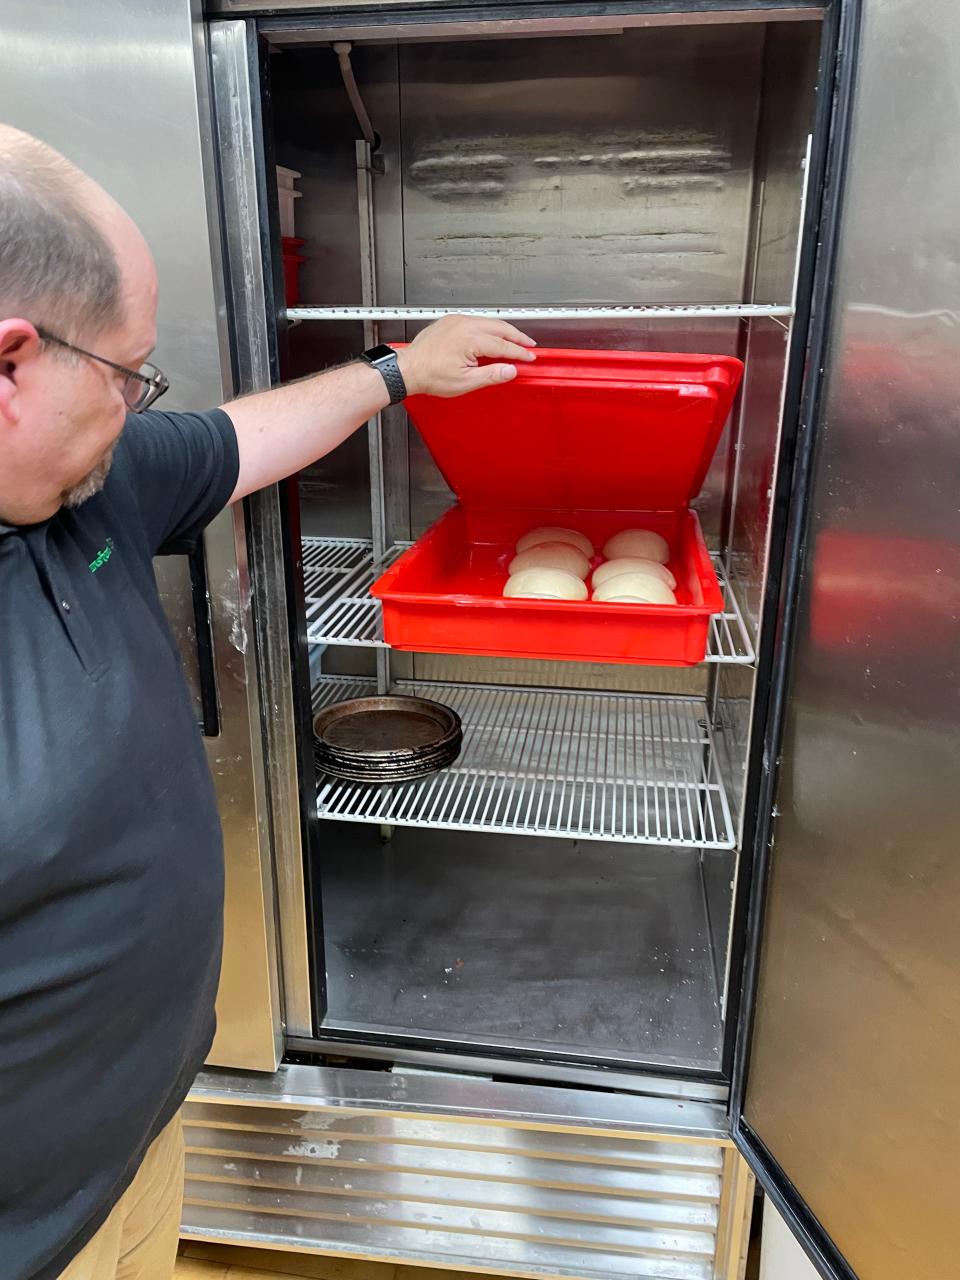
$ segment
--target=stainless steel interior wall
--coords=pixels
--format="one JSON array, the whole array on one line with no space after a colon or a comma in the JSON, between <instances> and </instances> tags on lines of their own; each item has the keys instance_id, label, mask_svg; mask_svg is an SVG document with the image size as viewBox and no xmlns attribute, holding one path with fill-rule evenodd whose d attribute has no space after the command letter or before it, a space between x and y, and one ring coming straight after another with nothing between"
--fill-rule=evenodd
<instances>
[{"instance_id":1,"label":"stainless steel interior wall","mask_svg":"<svg viewBox=\"0 0 960 1280\"><path fill-rule=\"evenodd\" d=\"M381 144L384 172L373 182L379 302L456 306L522 302L738 301L741 297L748 241L765 28L751 26L646 30L584 38L356 47L352 56ZM353 140L357 131L330 49L280 51L273 60L279 161L303 172L297 230L306 240L301 281L304 300L317 303L358 302L361 296ZM736 352L740 327L715 321L694 324L566 323L533 327L540 344ZM385 495L395 537L418 536L450 502L449 491L414 433L407 463L400 415L386 430L387 474L398 478ZM338 531L365 534L366 461L359 438L308 474L306 493L336 515ZM361 342L359 330L302 325L290 335L290 374L348 356ZM726 483L725 443L698 502L710 540L718 543ZM389 340L406 336L397 326L382 333Z\"/></svg>"},{"instance_id":2,"label":"stainless steel interior wall","mask_svg":"<svg viewBox=\"0 0 960 1280\"><path fill-rule=\"evenodd\" d=\"M820 31L812 24L780 26L768 26L763 53L762 96L755 162L754 203L744 292L749 299L791 300L794 288L808 137L812 126ZM725 495L726 561L750 630L758 644L760 610L767 576L772 492L779 455L785 370L792 334L773 318L751 321L742 350L745 369ZM720 667L714 672L713 709L719 765L738 827L742 827L750 721L755 691L752 671ZM717 885L726 895L727 883L718 879Z\"/></svg>"},{"instance_id":3,"label":"stainless steel interior wall","mask_svg":"<svg viewBox=\"0 0 960 1280\"><path fill-rule=\"evenodd\" d=\"M409 305L580 304L740 300L743 283L761 75L762 27L663 29L579 38L408 45L400 47L404 298ZM736 349L737 325L606 325L593 322L527 326L540 344L731 352ZM450 503L449 493L417 436L411 436L411 524L416 537ZM723 474L710 473L700 501L709 536L719 534Z\"/></svg>"},{"instance_id":4,"label":"stainless steel interior wall","mask_svg":"<svg viewBox=\"0 0 960 1280\"><path fill-rule=\"evenodd\" d=\"M426 305L521 303L602 303L735 300L739 297L759 92L761 27L659 30L567 39L416 44L401 47L406 301Z\"/></svg>"},{"instance_id":5,"label":"stainless steel interior wall","mask_svg":"<svg viewBox=\"0 0 960 1280\"><path fill-rule=\"evenodd\" d=\"M807 140L812 126L820 30L809 23L795 26L768 28L764 49L763 89L755 166L755 207L753 235L747 266L746 294L752 300L791 301L794 287ZM752 321L745 350L746 368L742 398L742 424L738 441L729 535L730 568L735 572L745 608L755 629L766 568L771 494L779 444L779 414L788 335L773 319Z\"/></svg>"}]
</instances>

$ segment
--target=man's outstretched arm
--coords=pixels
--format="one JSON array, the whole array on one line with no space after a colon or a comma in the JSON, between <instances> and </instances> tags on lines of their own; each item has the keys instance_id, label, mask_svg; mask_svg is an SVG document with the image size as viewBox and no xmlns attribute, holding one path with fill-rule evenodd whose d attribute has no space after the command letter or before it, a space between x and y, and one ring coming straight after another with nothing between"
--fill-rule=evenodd
<instances>
[{"instance_id":1,"label":"man's outstretched arm","mask_svg":"<svg viewBox=\"0 0 960 1280\"><path fill-rule=\"evenodd\" d=\"M331 451L390 402L383 376L369 364L357 362L281 387L247 396L223 406L235 426L239 450L239 478L231 500L235 501L302 468ZM511 325L497 320L451 315L422 331L410 346L397 354L408 393L452 397L512 379L517 374L514 362L534 360L533 341ZM495 361L481 366L480 359Z\"/></svg>"}]
</instances>

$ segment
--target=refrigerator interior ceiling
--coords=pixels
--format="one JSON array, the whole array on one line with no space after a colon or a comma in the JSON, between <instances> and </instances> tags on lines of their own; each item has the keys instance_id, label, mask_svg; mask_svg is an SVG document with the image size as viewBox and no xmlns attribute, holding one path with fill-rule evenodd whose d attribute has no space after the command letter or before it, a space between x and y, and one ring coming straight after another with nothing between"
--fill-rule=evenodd
<instances>
[{"instance_id":1,"label":"refrigerator interior ceiling","mask_svg":"<svg viewBox=\"0 0 960 1280\"><path fill-rule=\"evenodd\" d=\"M618 36L629 30L661 27L735 25L764 23L820 22L824 7L817 2L759 8L731 5L728 11L717 9L707 12L669 12L636 14L584 15L573 21L568 17L432 21L424 14L412 14L406 22L392 21L386 13L377 22L365 22L359 17L351 25L319 24L315 13L309 26L299 27L289 20L265 18L258 28L269 44L281 47L320 48L334 41L349 41L368 44L445 42L455 40L459 43L475 40L541 38L585 38L595 36ZM275 2L271 9L283 8Z\"/></svg>"}]
</instances>

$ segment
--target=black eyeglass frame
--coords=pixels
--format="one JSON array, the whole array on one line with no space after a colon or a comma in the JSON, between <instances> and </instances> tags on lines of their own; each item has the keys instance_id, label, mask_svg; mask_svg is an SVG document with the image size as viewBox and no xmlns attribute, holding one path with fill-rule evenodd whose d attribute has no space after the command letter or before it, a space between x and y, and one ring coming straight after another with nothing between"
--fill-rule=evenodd
<instances>
[{"instance_id":1,"label":"black eyeglass frame","mask_svg":"<svg viewBox=\"0 0 960 1280\"><path fill-rule=\"evenodd\" d=\"M104 357L68 342L40 326L35 326L38 335L44 342L49 342L105 365L125 375L122 394L125 403L132 412L140 413L144 411L169 389L169 380L163 372L148 361L141 367L153 370L152 374L133 370ZM127 391L131 384L136 384L136 395L131 398Z\"/></svg>"}]
</instances>

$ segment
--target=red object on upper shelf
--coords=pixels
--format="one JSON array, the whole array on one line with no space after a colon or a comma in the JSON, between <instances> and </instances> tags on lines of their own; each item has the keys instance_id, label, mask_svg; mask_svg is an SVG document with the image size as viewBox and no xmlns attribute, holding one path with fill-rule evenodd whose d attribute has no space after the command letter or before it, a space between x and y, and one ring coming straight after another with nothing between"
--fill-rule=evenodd
<instances>
[{"instance_id":1,"label":"red object on upper shelf","mask_svg":"<svg viewBox=\"0 0 960 1280\"><path fill-rule=\"evenodd\" d=\"M541 349L534 364L520 366L515 380L454 400L419 396L408 399L407 408L458 502L374 584L373 592L383 603L385 640L395 648L413 651L677 666L697 664L705 657L710 616L723 611L722 595L691 499L699 492L743 374L741 361L728 356ZM661 533L670 545L670 566L677 580L676 606L506 599L502 595L517 538L538 526L564 526L584 533L600 552L606 539L624 528L646 528Z\"/></svg>"},{"instance_id":2,"label":"red object on upper shelf","mask_svg":"<svg viewBox=\"0 0 960 1280\"><path fill-rule=\"evenodd\" d=\"M294 306L300 302L300 291L299 274L300 268L308 259L298 251L306 243L303 238L283 236L282 241L282 257L285 287L285 301L287 306Z\"/></svg>"}]
</instances>

